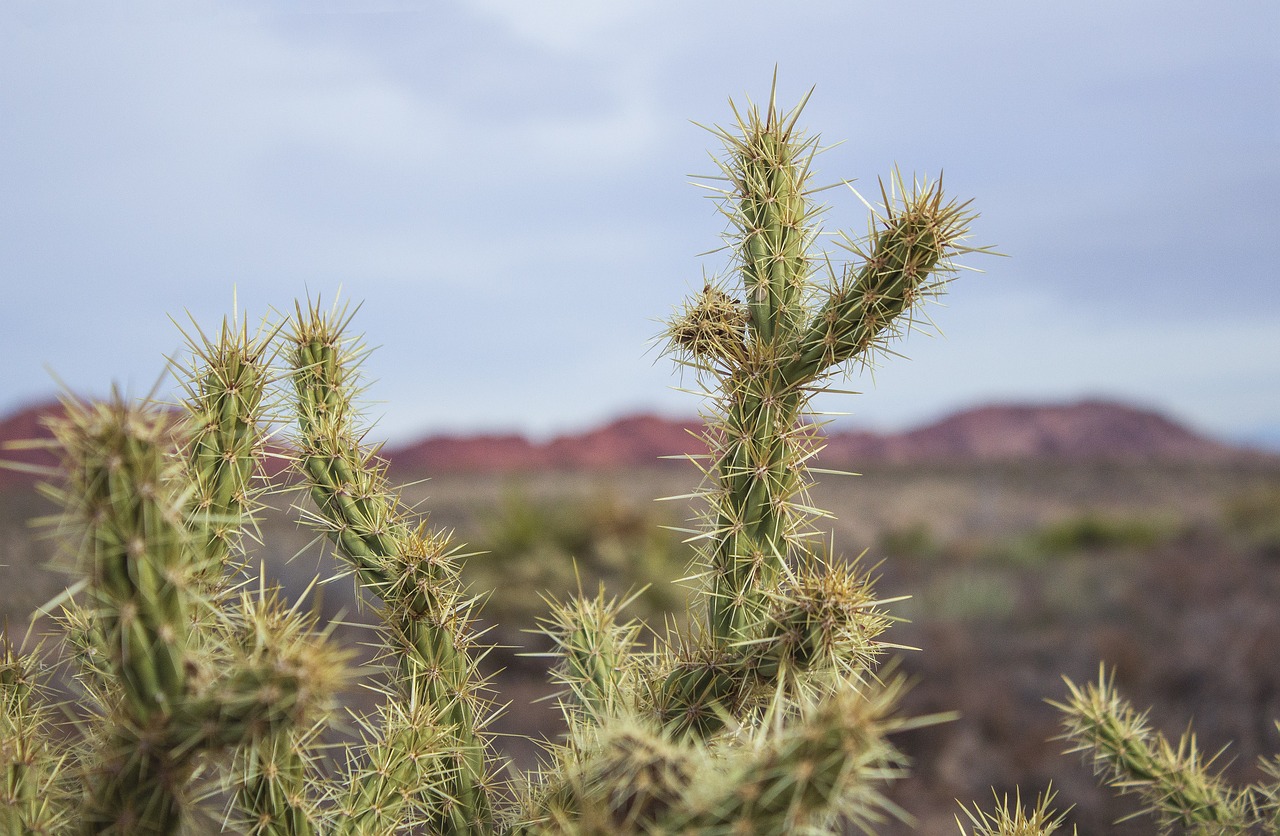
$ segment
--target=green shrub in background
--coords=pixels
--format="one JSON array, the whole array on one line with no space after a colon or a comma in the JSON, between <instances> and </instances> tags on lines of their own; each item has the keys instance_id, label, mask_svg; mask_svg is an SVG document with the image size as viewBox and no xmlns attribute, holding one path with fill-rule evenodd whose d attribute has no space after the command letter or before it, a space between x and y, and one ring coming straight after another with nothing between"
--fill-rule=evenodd
<instances>
[{"instance_id":1,"label":"green shrub in background","mask_svg":"<svg viewBox=\"0 0 1280 836\"><path fill-rule=\"evenodd\" d=\"M686 622L641 643L640 626L605 592L555 602L542 622L554 649L568 735L548 748L544 769L515 782L506 777L485 730L496 705L477 666L486 649L474 629L476 598L461 581L468 552L401 502L360 423L358 366L365 352L345 310L299 305L289 322L251 336L238 324L194 339L183 415L117 397L104 404L72 404L56 430L66 469L61 535L76 559L78 579L61 607L66 659L82 696L71 728L39 691L52 655L6 643L0 665L0 751L5 777L0 810L5 832L165 834L221 822L227 831L265 834L510 833L514 834L825 833L904 816L881 792L905 768L888 735L932 720L896 716L903 681L880 666L889 617L865 573L830 548L817 525L827 514L809 501L809 464L821 446L810 399L852 364L870 364L953 274L972 215L932 181L884 183L866 235L840 235L849 263L816 251L820 215L809 178L816 145L772 99L738 112L733 129L715 129L726 148L718 185L733 262L672 317L667 349L707 391L708 454L702 458L704 517L687 533L694 547L691 597ZM380 619L385 706L359 721L363 739L335 757L318 746L346 661L321 626L242 576L261 479L265 426L287 421L302 516L328 539ZM1274 787L1218 793L1192 746L1169 747L1142 730L1111 690L1074 690L1066 710L1072 737L1114 770L1123 788L1138 787L1167 822L1212 822L1202 832L1238 832L1276 819ZM1047 833L1058 825L1045 797L1028 813L1006 799L993 814L965 811L976 832ZM225 812L197 817L213 797L227 799Z\"/></svg>"},{"instance_id":2,"label":"green shrub in background","mask_svg":"<svg viewBox=\"0 0 1280 836\"><path fill-rule=\"evenodd\" d=\"M1042 552L1052 554L1113 549L1128 550L1142 550L1151 548L1175 532L1169 524L1146 518L1125 518L1095 513L1089 513L1062 520L1043 527L1032 537L1032 546Z\"/></svg>"},{"instance_id":3,"label":"green shrub in background","mask_svg":"<svg viewBox=\"0 0 1280 836\"><path fill-rule=\"evenodd\" d=\"M688 569L688 553L682 537L659 515L634 509L612 496L535 501L515 490L507 495L499 509L482 524L475 546L482 553L466 562L462 577L471 589L492 590L485 602L484 615L502 629L504 642L534 626L547 609L542 594L563 600L582 590L604 589L630 599L628 614L648 623L661 623L667 616L685 611L687 589L678 583Z\"/></svg>"},{"instance_id":4,"label":"green shrub in background","mask_svg":"<svg viewBox=\"0 0 1280 836\"><path fill-rule=\"evenodd\" d=\"M1255 489L1240 494L1227 503L1223 515L1229 529L1245 539L1253 547L1272 558L1280 559L1280 489Z\"/></svg>"}]
</instances>

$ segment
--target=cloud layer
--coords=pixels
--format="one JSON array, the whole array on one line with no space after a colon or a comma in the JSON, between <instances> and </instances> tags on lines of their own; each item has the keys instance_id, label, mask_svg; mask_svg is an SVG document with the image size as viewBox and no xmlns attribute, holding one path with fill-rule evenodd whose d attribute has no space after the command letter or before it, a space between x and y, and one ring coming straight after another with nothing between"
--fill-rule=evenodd
<instances>
[{"instance_id":1,"label":"cloud layer","mask_svg":"<svg viewBox=\"0 0 1280 836\"><path fill-rule=\"evenodd\" d=\"M723 261L710 251L724 225L686 175L711 172L710 136L689 122L727 122L727 97L764 96L776 64L784 101L817 87L805 120L834 146L819 159L827 179L856 178L866 192L894 166L936 175L983 212L977 236L1013 257L975 261L988 275L962 277L947 308L932 312L946 339L910 339L900 360L853 384L868 396L832 405L873 424L907 423L992 396L1047 399L1106 393L1134 398L1223 433L1280 423L1280 293L1268 244L1280 222L1280 112L1275 4L1080 3L1053 9L1027 3L815 3L780 17L775 3L467 2L135 4L126 11L68 3L11 3L0 9L0 272L6 289L0 331L8 359L0 371L0 409L49 393L48 365L75 390L102 391L113 378L145 391L178 341L166 315L216 322L236 294L252 315L307 294L365 300L358 323L381 348L369 362L385 431L397 437L428 429L517 428L539 432L568 429L639 407L692 412L693 401L666 388L677 381L648 348L660 317ZM831 191L830 225L861 230L866 222L855 198Z\"/></svg>"}]
</instances>

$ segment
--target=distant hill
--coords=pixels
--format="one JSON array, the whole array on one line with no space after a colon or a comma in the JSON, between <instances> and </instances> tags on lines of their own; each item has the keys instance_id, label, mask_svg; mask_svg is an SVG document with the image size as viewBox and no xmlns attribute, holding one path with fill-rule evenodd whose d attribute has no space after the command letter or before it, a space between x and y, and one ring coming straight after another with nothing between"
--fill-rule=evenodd
<instances>
[{"instance_id":1,"label":"distant hill","mask_svg":"<svg viewBox=\"0 0 1280 836\"><path fill-rule=\"evenodd\" d=\"M52 450L29 446L27 442L38 440L52 441L52 434L42 423L47 419L64 416L65 412L60 403L52 401L20 409L0 419L0 488L15 485L30 485L37 477L35 473L3 466L5 462L24 468L53 468L57 463L57 459Z\"/></svg>"},{"instance_id":2,"label":"distant hill","mask_svg":"<svg viewBox=\"0 0 1280 836\"><path fill-rule=\"evenodd\" d=\"M1220 461L1248 454L1244 450L1200 435L1156 412L1107 401L1087 400L1064 405L990 405L959 412L927 426L901 433L838 432L831 435L823 459L844 463L862 460L905 462L940 460L1089 459Z\"/></svg>"},{"instance_id":3,"label":"distant hill","mask_svg":"<svg viewBox=\"0 0 1280 836\"><path fill-rule=\"evenodd\" d=\"M959 412L930 425L899 433L836 430L829 433L819 461L823 467L848 468L871 462L980 461L1031 459L1103 459L1220 462L1266 456L1202 436L1156 412L1112 402L1089 400L1062 405L992 405ZM651 465L662 457L703 454L699 422L633 415L585 433L561 436L540 445L519 436L435 436L384 451L398 469L440 473L469 471L496 472L547 469L613 469Z\"/></svg>"},{"instance_id":4,"label":"distant hill","mask_svg":"<svg viewBox=\"0 0 1280 836\"><path fill-rule=\"evenodd\" d=\"M650 415L641 415L624 418L584 433L560 436L546 443L534 443L520 435L431 436L417 442L388 449L384 452L396 468L434 472L500 472L565 469L572 470L615 469L656 463L664 456L681 456L706 450L699 436L703 424L694 420L678 421Z\"/></svg>"},{"instance_id":5,"label":"distant hill","mask_svg":"<svg viewBox=\"0 0 1280 836\"><path fill-rule=\"evenodd\" d=\"M1158 413L1109 401L1089 400L1052 405L990 405L959 412L936 422L904 432L888 433L838 429L830 432L819 460L822 467L855 468L873 462L980 461L1032 459L1226 462L1275 456L1209 439ZM397 470L408 473L495 473L544 470L609 470L654 465L666 457L705 453L699 422L637 414L585 432L560 436L546 442L534 442L521 435L437 435L383 450ZM62 410L55 402L22 409L0 420L0 443L49 436L40 421ZM35 465L52 465L52 454L41 450L0 448L0 459ZM0 485L31 482L30 475L0 468Z\"/></svg>"}]
</instances>

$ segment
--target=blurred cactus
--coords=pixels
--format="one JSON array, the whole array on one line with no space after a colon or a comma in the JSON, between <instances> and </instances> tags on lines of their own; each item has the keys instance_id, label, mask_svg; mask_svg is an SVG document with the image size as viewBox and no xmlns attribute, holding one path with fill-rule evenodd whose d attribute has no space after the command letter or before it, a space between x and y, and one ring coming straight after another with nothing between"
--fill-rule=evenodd
<instances>
[{"instance_id":1,"label":"blurred cactus","mask_svg":"<svg viewBox=\"0 0 1280 836\"><path fill-rule=\"evenodd\" d=\"M810 179L817 140L798 129L801 106L783 113L771 96L767 106L745 108L731 129L714 129L725 145L721 207L730 221L731 271L707 285L669 324L668 351L704 383L709 399L703 523L689 533L696 550L689 613L649 642L625 612L629 602L601 592L553 602L543 627L552 644L568 735L548 748L545 768L509 786L485 728L495 706L477 664L486 651L475 629L475 601L460 578L465 550L402 503L358 416L360 340L349 333L349 311L299 304L291 322L250 336L243 325L224 325L216 339L193 338L184 414L124 402L74 404L56 428L69 479L59 494L86 588L63 607L71 660L86 703L78 730L61 729L36 689L43 656L6 648L1 672L6 832L171 833L190 826L209 795L226 799L225 829L255 833L828 833L904 815L881 792L905 765L887 735L930 720L895 716L902 681L878 669L890 617L858 562L828 551L813 523L826 515L808 501L808 465L821 446L810 400L851 363L870 364L952 275L973 215L933 183L890 179L865 236L841 235L848 265L817 249L821 214ZM345 674L344 656L306 616L242 577L264 454L264 431L277 419L294 425L289 442L298 487L311 500L303 517L325 536L381 616L385 705L359 721L362 740L334 762L320 748L330 700Z\"/></svg>"},{"instance_id":2,"label":"blurred cactus","mask_svg":"<svg viewBox=\"0 0 1280 836\"><path fill-rule=\"evenodd\" d=\"M1049 836L1064 825L1065 814L1055 812L1050 806L1056 794L1048 789L1043 795L1037 797L1035 805L1029 811L1022 806L1020 794L1010 803L1008 796L997 796L995 812L989 813L976 806L972 811L966 808L962 810L972 830L965 831L966 822L957 817L961 832L977 836Z\"/></svg>"},{"instance_id":3,"label":"blurred cactus","mask_svg":"<svg viewBox=\"0 0 1280 836\"><path fill-rule=\"evenodd\" d=\"M1242 787L1230 787L1213 767L1221 752L1208 756L1200 750L1194 733L1188 729L1175 744L1148 726L1146 712L1138 711L1118 693L1113 676L1100 669L1098 682L1079 686L1068 680L1069 700L1053 704L1064 714L1064 739L1071 743L1071 751L1085 754L1096 770L1118 793L1137 796L1144 806L1143 812L1155 818L1161 833L1183 832L1208 835L1280 834L1280 758L1261 761L1260 768L1269 780Z\"/></svg>"}]
</instances>

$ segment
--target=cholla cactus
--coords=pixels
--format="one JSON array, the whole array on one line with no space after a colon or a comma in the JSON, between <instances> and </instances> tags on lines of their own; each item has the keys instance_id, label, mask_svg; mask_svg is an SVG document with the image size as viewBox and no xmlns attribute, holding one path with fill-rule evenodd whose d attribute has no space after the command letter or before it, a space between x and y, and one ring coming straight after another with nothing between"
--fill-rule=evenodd
<instances>
[{"instance_id":1,"label":"cholla cactus","mask_svg":"<svg viewBox=\"0 0 1280 836\"><path fill-rule=\"evenodd\" d=\"M224 326L217 340L194 338L184 418L122 401L72 407L57 429L70 478L60 496L76 534L86 595L64 608L73 659L92 716L66 746L31 685L42 657L6 649L0 669L4 714L0 737L8 777L0 812L9 832L173 833L190 821L211 788L230 801L221 819L229 830L262 834L525 833L820 833L902 815L881 793L904 764L886 737L895 730L927 721L894 716L902 682L877 672L889 616L862 569L823 547L808 494L808 464L820 447L810 399L850 364L869 364L953 274L972 215L933 182L908 183L894 174L864 236L840 235L848 265L818 250L820 214L809 179L818 141L798 129L801 107L783 113L772 98L738 113L734 128L714 130L724 143L722 209L730 221L731 270L702 289L670 323L667 350L705 384L709 398L703 525L691 532L697 586L686 625L645 644L623 601L600 595L553 603L544 628L552 640L569 735L549 748L545 768L510 787L484 729L494 707L477 664L484 651L472 627L474 600L459 581L464 550L401 503L358 417L360 340L348 333L348 310L300 304L291 322L251 337L242 326ZM279 412L291 423L294 471L311 502L303 516L328 537L383 621L386 704L362 723L362 740L333 766L319 749L329 698L342 677L343 659L317 625L239 577L263 453L263 429Z\"/></svg>"},{"instance_id":2,"label":"cholla cactus","mask_svg":"<svg viewBox=\"0 0 1280 836\"><path fill-rule=\"evenodd\" d=\"M1050 807L1056 794L1050 789L1036 799L1035 804L1029 811L1022 806L1020 793L1011 803L1007 795L1002 797L997 795L995 812L989 814L976 806L973 810L963 809L965 817L972 830L965 831L966 823L956 816L962 833L969 833L973 836L1050 836L1063 826L1066 814L1056 812Z\"/></svg>"},{"instance_id":3,"label":"cholla cactus","mask_svg":"<svg viewBox=\"0 0 1280 836\"><path fill-rule=\"evenodd\" d=\"M269 595L231 594L227 559L239 548L239 531L253 510L253 473L261 445L258 427L265 372L266 335L250 339L246 330L225 327L217 344L197 343L185 415L132 406L118 396L95 406L68 401L66 418L53 425L69 477L58 494L88 591L84 600L69 604L63 610L90 713L79 750L63 749L64 736L49 734L47 711L32 707L26 689L28 661L9 654L15 683L6 702L6 722L30 750L49 754L49 764L34 763L18 779L7 815L21 823L13 832L63 832L65 825L87 833L171 833L183 822L193 795L192 779L210 753L251 745L294 725L309 725L323 713L340 678L345 654L321 642L303 616L280 608ZM31 787L44 784L43 805L31 805Z\"/></svg>"},{"instance_id":4,"label":"cholla cactus","mask_svg":"<svg viewBox=\"0 0 1280 836\"><path fill-rule=\"evenodd\" d=\"M1280 832L1280 757L1262 761L1260 767L1271 780L1239 788L1228 785L1212 767L1217 756L1205 756L1190 729L1175 744L1148 726L1146 713L1137 710L1117 692L1113 676L1100 669L1098 681L1081 687L1067 679L1069 698L1065 703L1053 703L1064 714L1064 739L1071 743L1070 751L1084 753L1092 762L1096 772L1120 793L1135 795L1144 803L1144 813L1154 816L1162 833L1183 832L1212 836Z\"/></svg>"},{"instance_id":5,"label":"cholla cactus","mask_svg":"<svg viewBox=\"0 0 1280 836\"><path fill-rule=\"evenodd\" d=\"M825 554L811 521L821 515L808 501L807 463L819 449L809 401L849 362L866 363L909 323L922 300L937 293L952 273L972 216L963 205L945 200L937 183L906 185L895 175L865 239L839 238L855 260L839 267L817 249L820 215L809 179L818 141L797 129L801 106L784 114L771 98L766 108L748 107L732 129L714 129L725 145L721 207L731 223L727 244L734 257L728 276L708 283L668 325L668 351L705 383L709 397L704 524L692 532L699 585L689 630L666 637L653 652L640 652L614 606L602 598L559 607L547 631L559 644L570 738L544 782L530 794L524 827L533 832L824 832L839 821L868 825L893 809L878 791L901 764L886 740L896 688L875 675L888 615L855 565Z\"/></svg>"}]
</instances>

